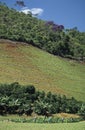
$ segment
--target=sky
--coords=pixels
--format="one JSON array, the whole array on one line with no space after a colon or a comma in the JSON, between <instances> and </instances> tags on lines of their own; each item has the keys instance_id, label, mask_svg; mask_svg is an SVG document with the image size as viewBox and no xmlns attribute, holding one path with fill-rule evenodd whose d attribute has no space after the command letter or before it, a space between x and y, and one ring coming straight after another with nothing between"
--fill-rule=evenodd
<instances>
[{"instance_id":1,"label":"sky","mask_svg":"<svg viewBox=\"0 0 85 130\"><path fill-rule=\"evenodd\" d=\"M26 6L24 8L17 6L14 5L16 1L17 0L0 0L0 2L5 2L9 7L14 8L20 11L22 11L27 14L28 11L32 12L33 15L38 14L37 18L38 17L40 19L48 21L55 21L53 22L60 25L64 25L64 26L66 29L71 28L77 27L79 31L83 32L84 31L85 33L85 0L23 0Z\"/></svg>"}]
</instances>

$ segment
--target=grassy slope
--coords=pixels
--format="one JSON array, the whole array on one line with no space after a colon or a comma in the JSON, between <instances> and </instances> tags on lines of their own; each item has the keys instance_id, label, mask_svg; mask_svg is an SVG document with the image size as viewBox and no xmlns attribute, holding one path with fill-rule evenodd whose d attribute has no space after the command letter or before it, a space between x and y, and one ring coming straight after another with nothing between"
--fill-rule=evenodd
<instances>
[{"instance_id":1,"label":"grassy slope","mask_svg":"<svg viewBox=\"0 0 85 130\"><path fill-rule=\"evenodd\" d=\"M65 59L60 58L47 53L48 52L41 51L40 49L33 47L29 45L11 44L10 43L6 41L6 42L2 44L2 42L0 39L0 82L3 83L9 83L17 81L21 84L31 84L35 85L37 89L54 92L57 93L65 94L68 96L72 96L79 100L85 101L85 64L83 64L77 63L73 61L69 61Z\"/></svg>"},{"instance_id":2,"label":"grassy slope","mask_svg":"<svg viewBox=\"0 0 85 130\"><path fill-rule=\"evenodd\" d=\"M62 123L54 124L39 124L35 123L37 124L30 123L26 124L28 123L19 123L5 122L4 123L0 122L0 130L85 130L85 122L75 123L66 123L62 124L64 123L60 124Z\"/></svg>"}]
</instances>

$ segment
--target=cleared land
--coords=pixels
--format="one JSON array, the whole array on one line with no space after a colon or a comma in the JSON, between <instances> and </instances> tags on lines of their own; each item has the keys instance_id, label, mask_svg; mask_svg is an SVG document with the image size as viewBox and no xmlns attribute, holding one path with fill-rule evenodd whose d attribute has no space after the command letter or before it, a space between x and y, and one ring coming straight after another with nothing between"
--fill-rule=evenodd
<instances>
[{"instance_id":1,"label":"cleared land","mask_svg":"<svg viewBox=\"0 0 85 130\"><path fill-rule=\"evenodd\" d=\"M30 45L27 45L14 42L12 43L8 41L4 41L0 40L0 83L5 83L18 82L21 84L33 84L37 89L46 91L50 91L56 93L64 94L70 97L72 96L79 100L85 101L85 64L83 63L79 63L71 60L67 60L56 56L54 56L44 51L41 51L41 50Z\"/></svg>"}]
</instances>

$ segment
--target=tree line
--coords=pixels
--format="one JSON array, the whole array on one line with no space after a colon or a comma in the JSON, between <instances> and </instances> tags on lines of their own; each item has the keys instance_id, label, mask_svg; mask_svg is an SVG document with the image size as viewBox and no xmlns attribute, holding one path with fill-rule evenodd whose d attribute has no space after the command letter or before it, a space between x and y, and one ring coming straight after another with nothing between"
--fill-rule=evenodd
<instances>
[{"instance_id":1,"label":"tree line","mask_svg":"<svg viewBox=\"0 0 85 130\"><path fill-rule=\"evenodd\" d=\"M85 32L81 32L75 27L71 29L65 29L63 25L61 25L57 24L52 21L47 21L41 20L35 17L33 17L31 13L25 14L22 12L20 12L12 8L13 9L8 8L5 4L1 3L0 4L0 38L13 40L14 41L18 41L25 42L28 44L32 44L32 45L42 49L52 54L57 55L64 57L68 57L68 58L84 60L85 56Z\"/></svg>"},{"instance_id":2,"label":"tree line","mask_svg":"<svg viewBox=\"0 0 85 130\"><path fill-rule=\"evenodd\" d=\"M23 114L27 115L27 116L32 114L33 112L39 115L41 115L48 116L45 114L54 114L63 112L66 113L78 114L84 117L85 119L85 103L81 101L77 101L76 99L72 97L73 98L68 98L64 95L53 94L50 92L45 93L44 91L40 91L36 90L34 86L32 85L21 85L17 82L13 82L15 83L7 84L0 84L0 115L10 114L14 114L23 115Z\"/></svg>"}]
</instances>

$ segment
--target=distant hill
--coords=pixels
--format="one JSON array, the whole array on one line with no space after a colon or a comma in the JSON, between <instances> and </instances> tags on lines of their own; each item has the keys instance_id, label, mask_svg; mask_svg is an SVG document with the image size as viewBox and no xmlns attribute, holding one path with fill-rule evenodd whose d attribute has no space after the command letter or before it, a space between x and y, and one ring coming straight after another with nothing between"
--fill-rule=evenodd
<instances>
[{"instance_id":1,"label":"distant hill","mask_svg":"<svg viewBox=\"0 0 85 130\"><path fill-rule=\"evenodd\" d=\"M72 97L72 96L79 100L85 101L85 65L84 63L80 63L72 60L67 60L63 58L52 55L31 45L25 43L19 42L15 42L8 40L1 40L0 38L0 83L7 83L18 82L21 84L33 84L37 89L46 91L46 92L50 91L54 93L63 94L67 95L68 97Z\"/></svg>"},{"instance_id":2,"label":"distant hill","mask_svg":"<svg viewBox=\"0 0 85 130\"><path fill-rule=\"evenodd\" d=\"M67 57L73 59L80 60L84 60L85 56L85 32L79 32L76 27L72 29L65 29L63 25L61 25L57 24L52 21L46 21L35 18L37 17L32 17L32 15L31 14L27 14L27 15L21 12L14 10L16 9L11 9L9 8L5 5L1 3L0 4L0 38L9 39L15 41L25 42L29 44L31 44L48 52L52 54L57 55L64 57Z\"/></svg>"}]
</instances>

